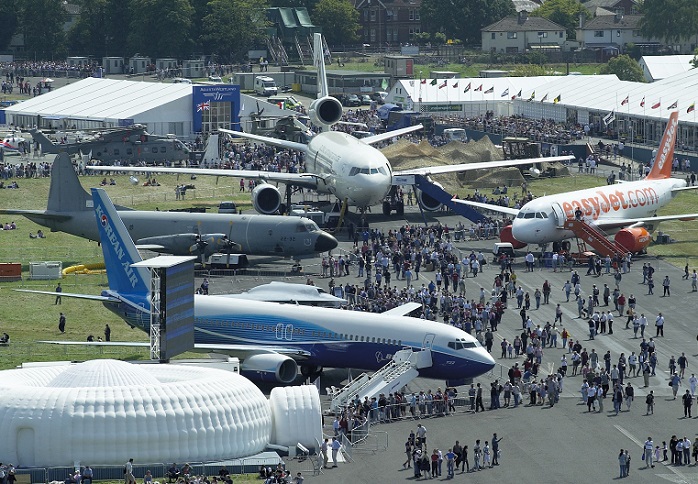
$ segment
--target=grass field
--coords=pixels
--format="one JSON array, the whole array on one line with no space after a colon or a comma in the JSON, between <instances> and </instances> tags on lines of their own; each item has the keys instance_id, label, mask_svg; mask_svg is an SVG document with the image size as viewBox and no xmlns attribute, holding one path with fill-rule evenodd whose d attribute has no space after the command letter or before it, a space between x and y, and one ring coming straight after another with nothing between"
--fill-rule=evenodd
<instances>
[{"instance_id":1,"label":"grass field","mask_svg":"<svg viewBox=\"0 0 698 484\"><path fill-rule=\"evenodd\" d=\"M10 347L0 347L3 357L0 361L0 368L9 368L27 360L79 360L102 357L111 357L127 359L147 358L147 349L62 347L37 343L40 339L85 341L88 335L103 335L105 324L111 325L113 341L147 341L147 335L139 330L131 329L101 305L83 300L64 298L60 306L54 305L54 297L16 292L15 288L28 288L53 291L58 281L33 281L28 279L30 262L61 261L64 267L102 261L101 250L96 243L58 232L47 232L47 239L29 239L29 232L35 233L41 227L21 217L0 216L0 222L16 221L18 229L14 231L0 231L0 262L20 262L23 267L24 281L0 283L0 332L7 332L11 337ZM197 189L187 191L187 200L174 201L174 185L184 182L173 175L158 176L161 187L134 186L128 183L128 176L116 176L117 185L105 188L117 203L140 209L169 208L193 206L215 207L221 200L232 199L245 208L250 208L249 194L238 194L236 180L201 177L194 181ZM691 267L698 267L698 222L672 222L662 224L661 229L680 241L674 244L651 246L650 253L663 257L680 268L688 261ZM45 209L50 179L20 180L20 190L0 190L0 208ZM603 184L603 179L583 175L564 178L535 180L530 185L535 195L551 194ZM65 292L98 294L108 285L105 274L71 275L61 281ZM680 194L662 213L695 213L697 193ZM60 334L57 328L60 311L65 312L67 319L66 334ZM102 177L90 176L81 178L84 187L96 186Z\"/></svg>"}]
</instances>

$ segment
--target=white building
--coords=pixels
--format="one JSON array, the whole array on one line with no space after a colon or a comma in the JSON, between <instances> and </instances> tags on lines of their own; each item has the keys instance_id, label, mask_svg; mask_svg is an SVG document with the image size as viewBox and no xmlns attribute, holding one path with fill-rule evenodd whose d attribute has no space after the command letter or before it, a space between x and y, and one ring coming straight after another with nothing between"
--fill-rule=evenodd
<instances>
[{"instance_id":1,"label":"white building","mask_svg":"<svg viewBox=\"0 0 698 484\"><path fill-rule=\"evenodd\" d=\"M537 49L556 51L562 49L566 41L566 28L542 17L529 17L527 11L523 10L515 16L509 16L481 29L482 37L482 50L488 52L522 53Z\"/></svg>"}]
</instances>

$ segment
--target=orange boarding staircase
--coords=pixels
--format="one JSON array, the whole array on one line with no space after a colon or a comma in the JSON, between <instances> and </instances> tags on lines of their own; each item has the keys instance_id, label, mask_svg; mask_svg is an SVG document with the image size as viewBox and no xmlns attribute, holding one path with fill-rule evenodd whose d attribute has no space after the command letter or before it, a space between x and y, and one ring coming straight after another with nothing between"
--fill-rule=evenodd
<instances>
[{"instance_id":1,"label":"orange boarding staircase","mask_svg":"<svg viewBox=\"0 0 698 484\"><path fill-rule=\"evenodd\" d=\"M617 255L622 255L628 252L626 248L614 240L609 239L607 235L597 227L589 224L582 220L572 219L567 219L564 224L565 229L570 230L574 233L578 240L578 244L581 252L587 243L595 249L600 255L613 257Z\"/></svg>"}]
</instances>

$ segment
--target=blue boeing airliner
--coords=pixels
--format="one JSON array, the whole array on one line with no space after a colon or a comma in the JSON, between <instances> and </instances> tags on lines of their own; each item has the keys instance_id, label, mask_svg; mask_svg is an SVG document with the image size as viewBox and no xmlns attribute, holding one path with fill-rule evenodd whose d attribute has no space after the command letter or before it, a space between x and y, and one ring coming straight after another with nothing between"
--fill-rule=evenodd
<instances>
[{"instance_id":1,"label":"blue boeing airliner","mask_svg":"<svg viewBox=\"0 0 698 484\"><path fill-rule=\"evenodd\" d=\"M296 379L299 367L303 375L311 375L325 367L376 370L386 365L396 351L404 349L430 349L432 365L419 369L420 376L451 381L460 381L484 374L493 368L494 360L472 335L450 325L404 316L418 305L411 303L381 314L367 313L328 308L290 305L209 295L195 295L194 306L195 350L227 354L242 359L241 372L252 379L290 383ZM92 189L95 210L110 287L99 296L63 293L62 297L76 297L98 300L130 325L148 332L150 320L149 299L150 275L147 269L131 265L142 260L112 202L103 189ZM149 343L107 343L63 342L64 344L119 345L145 346Z\"/></svg>"}]
</instances>

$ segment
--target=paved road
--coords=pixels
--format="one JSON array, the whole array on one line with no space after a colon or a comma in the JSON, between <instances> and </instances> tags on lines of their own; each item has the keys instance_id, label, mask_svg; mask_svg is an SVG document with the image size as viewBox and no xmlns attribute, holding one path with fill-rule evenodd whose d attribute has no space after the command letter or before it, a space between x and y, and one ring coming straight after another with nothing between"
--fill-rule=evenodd
<instances>
[{"instance_id":1,"label":"paved road","mask_svg":"<svg viewBox=\"0 0 698 484\"><path fill-rule=\"evenodd\" d=\"M689 372L698 368L697 326L698 300L690 291L690 282L681 280L682 271L659 260L646 257L639 259L622 281L621 290L627 295L633 292L638 298L637 308L652 321L659 310L666 316L665 337L656 339L659 361L657 376L651 378L649 389L643 389L641 377L629 379L636 388L636 399L630 411L617 415L607 412L613 407L610 398L605 399L604 414L588 414L579 397L580 377L567 377L560 403L552 407L523 407L490 411L475 415L459 410L456 415L426 420L430 450L435 446L445 450L457 439L473 447L476 438L488 441L494 431L502 438L502 466L477 473L477 481L486 482L518 480L524 482L553 482L578 477L586 481L605 482L617 476L617 456L619 448L630 448L632 458L631 475L634 481L657 482L661 479L673 482L698 482L698 469L660 465L650 470L638 470L645 465L641 460L641 444L650 434L658 444L675 434L695 439L697 426L695 420L684 420L680 400L672 401L668 384L668 361L671 355L679 356L684 351L689 358ZM411 472L402 469L404 441L417 422L405 421L373 427L380 432L387 432L388 451L374 453L356 451L354 463L342 464L336 469L328 469L322 478L308 478L306 482L365 482L413 479ZM590 351L593 347L600 355L610 350L615 362L621 352L639 351L639 339L633 339L632 330L623 330L625 318L616 317L613 335L601 335L589 342L585 321L576 318L576 303L563 303L563 326ZM547 279L553 284L551 304L529 312L536 324L554 320L554 303L564 301L562 286L569 275L545 269L526 274L519 264L519 280L525 290L531 293ZM492 373L477 380L487 388L490 381L503 375L514 362L524 360L500 359L498 343L503 338L510 340L521 331L520 317L510 299L510 308L505 315L493 349L498 365ZM647 296L647 287L641 284L641 267L643 262L650 262L656 268L655 279L659 281L667 274L672 281L672 297L660 298L661 288L652 296ZM483 274L466 280L467 294L475 296L480 286L491 288L494 273L492 266L487 266ZM466 254L471 250L490 250L494 240L457 242L456 247ZM542 367L546 371L558 363L564 351L558 348L545 350ZM581 268L583 291L589 290L592 284L614 283L610 274L595 278L587 275ZM443 382L418 378L408 386L409 391L443 387ZM655 414L645 417L645 395L651 388L657 396ZM321 381L322 388L339 382L347 375L343 372L328 371ZM387 221L377 215L370 218L372 226L380 226L385 229L399 227L400 221ZM255 285L266 280L238 278L239 286ZM446 214L438 219L452 227L460 219ZM415 224L422 218L417 213L407 213L405 217ZM315 278L318 285L326 285L326 280ZM343 239L340 246L348 248L350 243ZM357 277L349 276L351 282L360 283ZM654 335L652 324L647 335ZM434 273L421 273L429 278ZM459 388L462 396L466 388ZM386 437L378 433L376 439ZM455 479L466 479L458 474Z\"/></svg>"}]
</instances>

